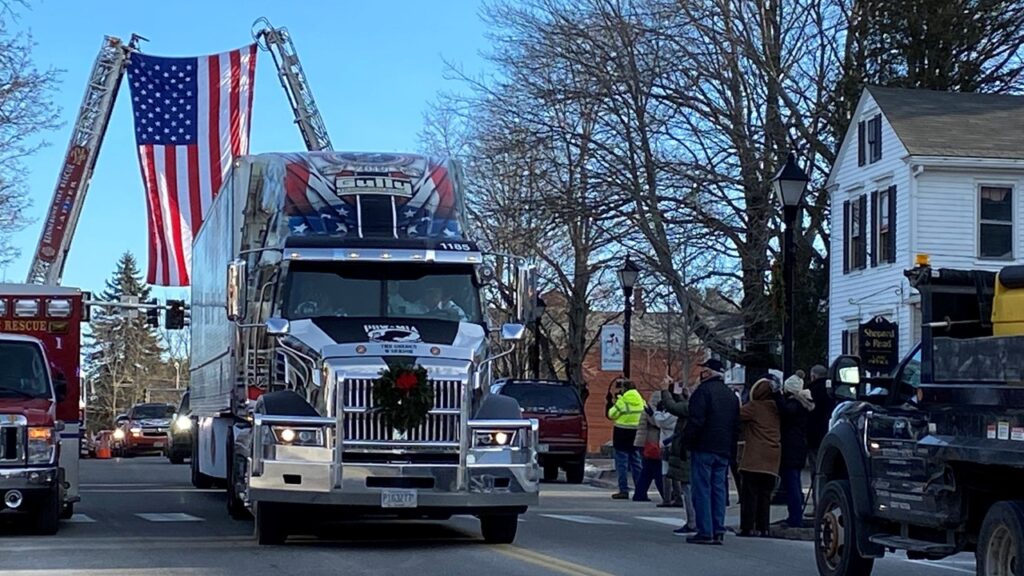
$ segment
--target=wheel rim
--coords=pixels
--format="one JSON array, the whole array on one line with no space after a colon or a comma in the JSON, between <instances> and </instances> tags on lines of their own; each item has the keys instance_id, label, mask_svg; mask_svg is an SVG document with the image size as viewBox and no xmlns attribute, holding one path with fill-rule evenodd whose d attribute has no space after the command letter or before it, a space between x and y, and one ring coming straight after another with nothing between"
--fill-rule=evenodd
<instances>
[{"instance_id":1,"label":"wheel rim","mask_svg":"<svg viewBox=\"0 0 1024 576\"><path fill-rule=\"evenodd\" d=\"M845 552L845 518L840 503L834 498L830 498L822 504L825 510L819 522L820 530L818 541L818 547L822 557L830 570L836 570L841 563Z\"/></svg>"},{"instance_id":2,"label":"wheel rim","mask_svg":"<svg viewBox=\"0 0 1024 576\"><path fill-rule=\"evenodd\" d=\"M1016 548L1012 531L1003 523L995 529L988 541L986 549L985 576L1016 576Z\"/></svg>"}]
</instances>

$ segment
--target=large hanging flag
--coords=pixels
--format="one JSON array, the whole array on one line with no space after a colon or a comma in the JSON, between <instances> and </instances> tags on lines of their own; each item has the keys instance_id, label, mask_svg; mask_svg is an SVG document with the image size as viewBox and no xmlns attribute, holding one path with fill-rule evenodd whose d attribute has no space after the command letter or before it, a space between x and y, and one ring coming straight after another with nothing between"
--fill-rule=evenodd
<instances>
[{"instance_id":1,"label":"large hanging flag","mask_svg":"<svg viewBox=\"0 0 1024 576\"><path fill-rule=\"evenodd\" d=\"M149 253L147 282L162 286L189 286L190 279L192 239L199 229L228 172L232 158L248 153L256 54L256 44L216 55L186 58L171 58L132 53L128 67L136 138L148 209Z\"/></svg>"}]
</instances>

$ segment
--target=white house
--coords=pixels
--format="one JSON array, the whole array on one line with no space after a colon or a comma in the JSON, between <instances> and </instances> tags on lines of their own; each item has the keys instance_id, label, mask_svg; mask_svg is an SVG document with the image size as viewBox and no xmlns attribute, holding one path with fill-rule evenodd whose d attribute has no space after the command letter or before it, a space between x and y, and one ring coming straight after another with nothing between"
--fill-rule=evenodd
<instances>
[{"instance_id":1,"label":"white house","mask_svg":"<svg viewBox=\"0 0 1024 576\"><path fill-rule=\"evenodd\" d=\"M899 358L905 355L920 338L920 300L902 273L914 265L917 254L927 254L933 266L997 271L1007 264L1024 262L1024 203L1024 97L869 87L863 92L826 186L831 198L831 254L829 340L830 360L845 352L858 353L858 325L878 315L899 324Z\"/></svg>"}]
</instances>

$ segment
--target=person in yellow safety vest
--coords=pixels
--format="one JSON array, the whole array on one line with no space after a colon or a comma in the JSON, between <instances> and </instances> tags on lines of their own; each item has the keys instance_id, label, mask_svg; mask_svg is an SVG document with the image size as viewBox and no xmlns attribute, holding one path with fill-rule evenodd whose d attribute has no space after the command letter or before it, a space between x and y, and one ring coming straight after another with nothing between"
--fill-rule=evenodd
<instances>
[{"instance_id":1,"label":"person in yellow safety vest","mask_svg":"<svg viewBox=\"0 0 1024 576\"><path fill-rule=\"evenodd\" d=\"M634 486L638 484L641 468L640 449L634 446L635 437L646 404L640 393L635 389L635 385L627 379L621 378L616 382L617 393L614 399L610 391L606 398L607 417L614 422L613 438L614 459L618 478L618 492L612 495L612 499L629 499L628 477L632 475Z\"/></svg>"}]
</instances>

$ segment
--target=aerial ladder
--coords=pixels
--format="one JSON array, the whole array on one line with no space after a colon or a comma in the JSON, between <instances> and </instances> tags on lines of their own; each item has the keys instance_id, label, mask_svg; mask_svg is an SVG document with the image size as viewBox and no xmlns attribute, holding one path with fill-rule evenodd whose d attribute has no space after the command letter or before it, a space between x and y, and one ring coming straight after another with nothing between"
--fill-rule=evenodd
<instances>
[{"instance_id":1,"label":"aerial ladder","mask_svg":"<svg viewBox=\"0 0 1024 576\"><path fill-rule=\"evenodd\" d=\"M26 282L30 284L60 285L65 263L88 190L90 181L131 52L138 51L138 41L146 38L133 34L128 45L117 37L106 36L91 72L52 199L29 270ZM266 18L260 18L253 24L253 37L261 48L270 52L308 151L332 150L331 143L287 29L272 27Z\"/></svg>"}]
</instances>

